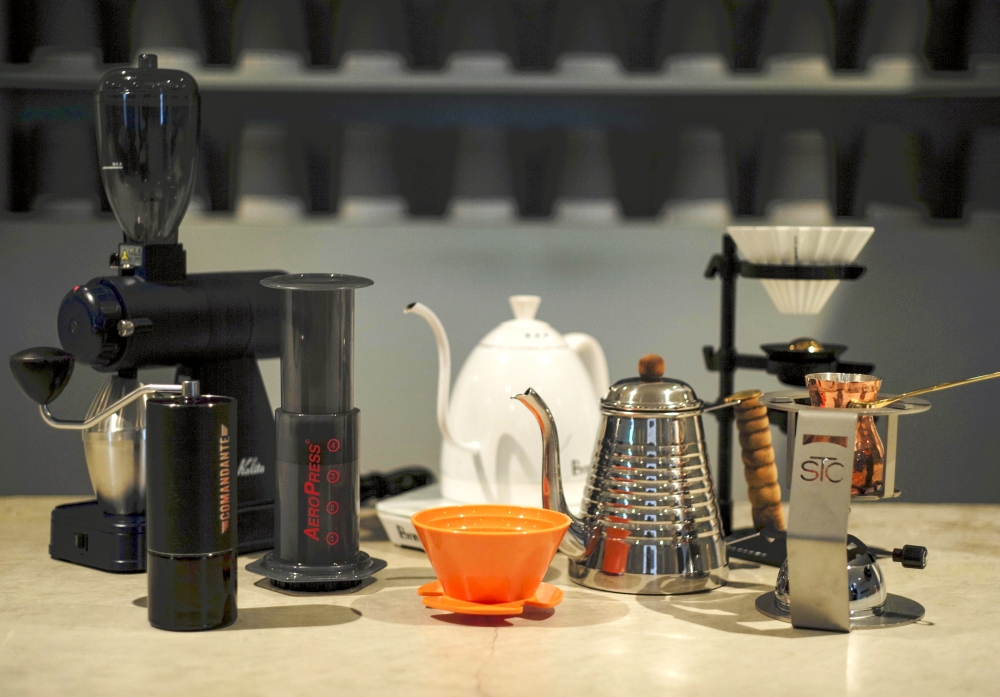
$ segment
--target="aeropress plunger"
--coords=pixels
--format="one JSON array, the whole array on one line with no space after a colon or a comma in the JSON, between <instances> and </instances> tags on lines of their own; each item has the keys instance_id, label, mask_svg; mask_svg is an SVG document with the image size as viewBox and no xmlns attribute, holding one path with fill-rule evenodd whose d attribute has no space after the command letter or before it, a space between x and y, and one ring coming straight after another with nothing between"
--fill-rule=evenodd
<instances>
[{"instance_id":1,"label":"aeropress plunger","mask_svg":"<svg viewBox=\"0 0 1000 697\"><path fill-rule=\"evenodd\" d=\"M276 518L275 549L245 568L270 579L274 586L289 590L327 592L355 587L387 565L359 550L360 489L358 427L359 410L353 406L353 323L355 290L372 285L370 279L340 274L293 274L263 279L262 285L284 291L281 349L281 408L276 410L278 510Z\"/></svg>"}]
</instances>

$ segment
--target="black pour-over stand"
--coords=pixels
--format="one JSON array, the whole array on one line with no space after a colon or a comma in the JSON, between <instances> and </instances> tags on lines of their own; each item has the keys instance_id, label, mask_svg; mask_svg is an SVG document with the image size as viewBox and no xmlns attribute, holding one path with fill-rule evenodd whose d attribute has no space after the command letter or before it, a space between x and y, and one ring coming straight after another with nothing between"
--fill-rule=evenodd
<instances>
[{"instance_id":1,"label":"black pour-over stand","mask_svg":"<svg viewBox=\"0 0 1000 697\"><path fill-rule=\"evenodd\" d=\"M867 269L860 265L783 265L755 264L738 259L736 242L726 233L723 237L722 253L713 255L705 272L707 278L719 276L722 282L720 335L720 345L718 349L708 346L702 347L707 370L720 373L718 402L734 392L734 375L737 369L765 370L769 372L778 372L779 367L765 356L742 354L737 351L735 344L736 304L736 281L738 277L780 280L857 280ZM732 531L732 474L731 459L734 412L728 408L713 412L719 423L717 497L725 535L731 540L740 540L729 545L730 556L779 567L786 556L784 538L770 539L763 535L754 535L754 529ZM835 366L858 368L864 364L842 364L838 361ZM867 364L867 371L875 367Z\"/></svg>"}]
</instances>

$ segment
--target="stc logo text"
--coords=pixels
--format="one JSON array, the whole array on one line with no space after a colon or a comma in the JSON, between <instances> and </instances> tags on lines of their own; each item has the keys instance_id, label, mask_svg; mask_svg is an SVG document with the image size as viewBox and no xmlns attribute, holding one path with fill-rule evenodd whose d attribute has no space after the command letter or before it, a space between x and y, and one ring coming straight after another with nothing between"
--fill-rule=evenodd
<instances>
[{"instance_id":1,"label":"stc logo text","mask_svg":"<svg viewBox=\"0 0 1000 697\"><path fill-rule=\"evenodd\" d=\"M811 482L815 481L824 482L838 483L843 480L844 472L844 465L840 462L832 458L823 458L818 460L814 459L807 460L801 463L800 478L804 481Z\"/></svg>"}]
</instances>

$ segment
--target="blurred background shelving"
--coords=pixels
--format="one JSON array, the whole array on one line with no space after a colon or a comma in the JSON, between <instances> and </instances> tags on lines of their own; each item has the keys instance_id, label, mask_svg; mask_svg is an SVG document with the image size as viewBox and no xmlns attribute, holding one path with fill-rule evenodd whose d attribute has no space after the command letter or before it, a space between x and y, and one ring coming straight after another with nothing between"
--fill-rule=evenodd
<instances>
[{"instance_id":1,"label":"blurred background shelving","mask_svg":"<svg viewBox=\"0 0 1000 697\"><path fill-rule=\"evenodd\" d=\"M963 221L1000 205L1000 10L993 0L206 0L6 0L0 14L0 130L6 135L0 165L4 212L108 215L93 154L92 92L101 73L144 52L158 52L161 66L187 70L197 78L203 97L201 175L193 209L233 218L296 220L310 216L374 222L424 216L470 224L514 224L521 219L618 222L676 216L765 216L794 223L864 216L872 203L899 207L939 221Z\"/></svg>"}]
</instances>

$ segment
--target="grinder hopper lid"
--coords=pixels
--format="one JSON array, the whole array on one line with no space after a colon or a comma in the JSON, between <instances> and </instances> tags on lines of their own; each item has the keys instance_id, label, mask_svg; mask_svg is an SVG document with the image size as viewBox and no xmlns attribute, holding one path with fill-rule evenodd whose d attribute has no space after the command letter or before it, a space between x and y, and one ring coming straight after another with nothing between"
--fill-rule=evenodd
<instances>
[{"instance_id":1,"label":"grinder hopper lid","mask_svg":"<svg viewBox=\"0 0 1000 697\"><path fill-rule=\"evenodd\" d=\"M159 68L156 54L141 54L137 66L114 69L106 73L102 77L95 97L99 103L108 103L121 104L123 95L127 95L131 99L136 99L157 103L164 102L171 106L178 105L195 106L199 98L197 84L192 75L180 70Z\"/></svg>"}]
</instances>

